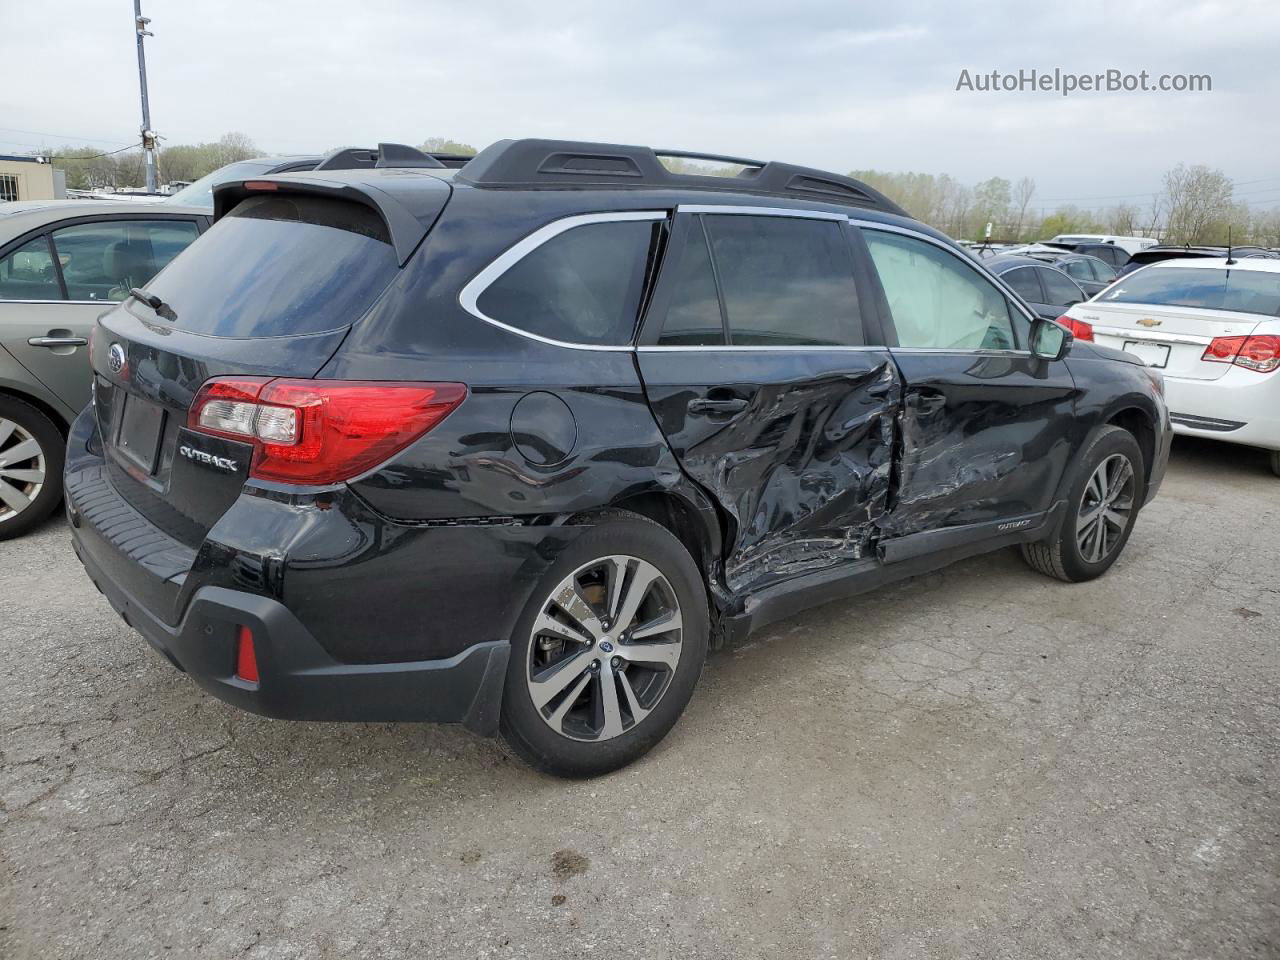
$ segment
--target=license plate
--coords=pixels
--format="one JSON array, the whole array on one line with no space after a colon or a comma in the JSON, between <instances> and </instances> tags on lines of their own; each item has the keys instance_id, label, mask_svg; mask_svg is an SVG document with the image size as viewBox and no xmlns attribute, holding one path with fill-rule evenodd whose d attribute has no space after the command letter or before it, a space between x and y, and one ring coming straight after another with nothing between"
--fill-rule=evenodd
<instances>
[{"instance_id":1,"label":"license plate","mask_svg":"<svg viewBox=\"0 0 1280 960\"><path fill-rule=\"evenodd\" d=\"M121 454L149 474L154 470L162 435L165 411L161 407L135 396L126 396L120 423L116 446Z\"/></svg>"},{"instance_id":2,"label":"license plate","mask_svg":"<svg viewBox=\"0 0 1280 960\"><path fill-rule=\"evenodd\" d=\"M1135 341L1126 341L1122 349L1140 358L1148 366L1159 368L1165 368L1168 362L1170 350L1168 345Z\"/></svg>"}]
</instances>

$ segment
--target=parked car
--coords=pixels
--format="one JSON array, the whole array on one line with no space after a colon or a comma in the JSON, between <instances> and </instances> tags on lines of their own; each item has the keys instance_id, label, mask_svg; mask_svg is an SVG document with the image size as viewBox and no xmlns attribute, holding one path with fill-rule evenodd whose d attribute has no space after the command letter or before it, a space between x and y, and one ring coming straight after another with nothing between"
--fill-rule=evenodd
<instances>
[{"instance_id":1,"label":"parked car","mask_svg":"<svg viewBox=\"0 0 1280 960\"><path fill-rule=\"evenodd\" d=\"M1145 266L1172 260L1203 259L1213 260L1226 258L1229 252L1236 259L1280 259L1280 254L1267 248L1253 245L1233 246L1230 251L1224 246L1159 245L1147 248L1135 254L1118 271L1118 276L1125 276Z\"/></svg>"},{"instance_id":2,"label":"parked car","mask_svg":"<svg viewBox=\"0 0 1280 960\"><path fill-rule=\"evenodd\" d=\"M425 162L432 166L459 168L469 160L470 156L448 153L424 153L412 147L398 144L381 143L375 148L340 148L323 155L302 155L263 157L226 164L167 198L165 202L183 206L196 206L213 210L213 190L220 184L282 173L322 170L373 168L377 165L403 167Z\"/></svg>"},{"instance_id":3,"label":"parked car","mask_svg":"<svg viewBox=\"0 0 1280 960\"><path fill-rule=\"evenodd\" d=\"M1106 245L1118 247L1131 255L1141 250L1146 249L1157 244L1157 240L1150 238L1120 235L1098 234L1060 234L1053 237L1049 242L1070 245L1074 247L1085 244Z\"/></svg>"},{"instance_id":4,"label":"parked car","mask_svg":"<svg viewBox=\"0 0 1280 960\"><path fill-rule=\"evenodd\" d=\"M1072 252L1041 252L1028 254L1032 258L1047 263L1068 275L1082 290L1089 297L1098 293L1116 279L1117 274L1110 264L1096 257Z\"/></svg>"},{"instance_id":5,"label":"parked car","mask_svg":"<svg viewBox=\"0 0 1280 960\"><path fill-rule=\"evenodd\" d=\"M645 147L525 139L495 143L461 169L355 170L273 176L215 188L215 225L143 291L99 320L93 350L96 396L69 436L66 479L73 543L89 575L128 622L207 691L244 709L292 719L453 721L504 740L535 768L567 776L597 775L640 757L671 729L691 696L708 648L811 606L1005 546L1020 545L1033 568L1068 582L1098 577L1113 563L1165 472L1170 432L1158 374L1126 354L1077 343L1063 327L1041 319L952 242L856 179L786 164L703 157L746 167L733 179L672 173Z\"/></svg>"},{"instance_id":6,"label":"parked car","mask_svg":"<svg viewBox=\"0 0 1280 960\"><path fill-rule=\"evenodd\" d=\"M1272 471L1280 476L1280 370L1280 260L1260 258L1203 258L1163 261L1124 278L1096 299L1069 309L1068 316L1077 336L1130 352L1163 373L1174 432L1259 447L1268 451Z\"/></svg>"},{"instance_id":7,"label":"parked car","mask_svg":"<svg viewBox=\"0 0 1280 960\"><path fill-rule=\"evenodd\" d=\"M58 507L62 491L62 465L67 427L89 400L92 380L86 343L95 318L144 284L198 236L212 220L206 211L195 208L71 200L17 201L0 206L0 540L24 533Z\"/></svg>"},{"instance_id":8,"label":"parked car","mask_svg":"<svg viewBox=\"0 0 1280 960\"><path fill-rule=\"evenodd\" d=\"M1088 299L1089 295L1079 284L1057 267L1030 256L1003 255L984 261L983 265L999 278L1023 299L1039 318L1051 320L1061 317L1068 307Z\"/></svg>"}]
</instances>

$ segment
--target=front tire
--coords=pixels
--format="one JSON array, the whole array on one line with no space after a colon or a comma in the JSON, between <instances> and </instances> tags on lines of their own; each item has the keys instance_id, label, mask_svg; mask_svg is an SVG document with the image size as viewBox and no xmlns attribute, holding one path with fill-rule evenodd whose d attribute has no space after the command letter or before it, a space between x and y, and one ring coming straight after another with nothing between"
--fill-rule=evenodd
<instances>
[{"instance_id":1,"label":"front tire","mask_svg":"<svg viewBox=\"0 0 1280 960\"><path fill-rule=\"evenodd\" d=\"M516 625L505 685L499 732L512 753L539 771L570 778L594 777L625 766L653 748L675 724L691 697L706 657L709 627L706 593L698 567L680 541L663 527L636 514L612 513L570 544L544 574Z\"/></svg>"},{"instance_id":2,"label":"front tire","mask_svg":"<svg viewBox=\"0 0 1280 960\"><path fill-rule=\"evenodd\" d=\"M39 409L14 397L0 396L0 541L24 534L48 517L59 504L62 494L62 474L65 455L65 442L56 425Z\"/></svg>"},{"instance_id":3,"label":"front tire","mask_svg":"<svg viewBox=\"0 0 1280 960\"><path fill-rule=\"evenodd\" d=\"M1145 468L1141 449L1132 434L1120 427L1104 426L1091 436L1071 470L1067 488L1068 509L1055 531L1046 540L1021 546L1023 557L1032 568L1044 574L1066 582L1081 582L1102 576L1116 560L1126 544L1145 498Z\"/></svg>"}]
</instances>

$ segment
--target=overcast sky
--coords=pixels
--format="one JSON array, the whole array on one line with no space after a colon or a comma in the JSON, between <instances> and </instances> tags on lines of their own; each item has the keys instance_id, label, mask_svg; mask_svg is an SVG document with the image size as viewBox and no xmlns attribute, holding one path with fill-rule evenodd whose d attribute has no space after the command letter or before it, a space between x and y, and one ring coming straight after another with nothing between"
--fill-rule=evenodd
<instances>
[{"instance_id":1,"label":"overcast sky","mask_svg":"<svg viewBox=\"0 0 1280 960\"><path fill-rule=\"evenodd\" d=\"M1066 199L1097 207L1158 189L1161 172L1177 161L1218 165L1240 184L1236 195L1262 205L1280 205L1280 127L1276 109L1280 70L1280 4L1270 0L1073 0L1069 3L798 0L616 3L399 0L142 0L156 37L146 41L153 126L173 143L214 139L227 130L244 131L265 151L300 152L388 140L415 143L435 134L483 146L496 139L531 135L641 143L796 162L843 171L854 168L948 172L969 183L990 176L1036 178L1036 207ZM0 153L88 141L108 148L136 138L139 110L131 0L5 0L0 62ZM1055 69L1080 73L1104 71L1211 74L1209 93L957 93L959 73Z\"/></svg>"}]
</instances>

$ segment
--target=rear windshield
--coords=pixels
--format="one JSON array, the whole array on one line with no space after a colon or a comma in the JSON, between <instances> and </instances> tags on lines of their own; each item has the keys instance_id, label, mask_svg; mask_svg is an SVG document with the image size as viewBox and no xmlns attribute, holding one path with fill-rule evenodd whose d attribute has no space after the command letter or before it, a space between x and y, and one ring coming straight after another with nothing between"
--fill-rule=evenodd
<instances>
[{"instance_id":1,"label":"rear windshield","mask_svg":"<svg viewBox=\"0 0 1280 960\"><path fill-rule=\"evenodd\" d=\"M1280 316L1280 273L1251 270L1152 266L1126 276L1099 298L1101 302L1132 303L1189 307L1249 313L1267 316Z\"/></svg>"},{"instance_id":2,"label":"rear windshield","mask_svg":"<svg viewBox=\"0 0 1280 960\"><path fill-rule=\"evenodd\" d=\"M194 333L233 338L279 337L330 331L356 322L369 308L398 272L398 262L382 220L371 209L350 201L297 195L256 196L241 203L159 274L147 288L176 312L175 326Z\"/></svg>"}]
</instances>

